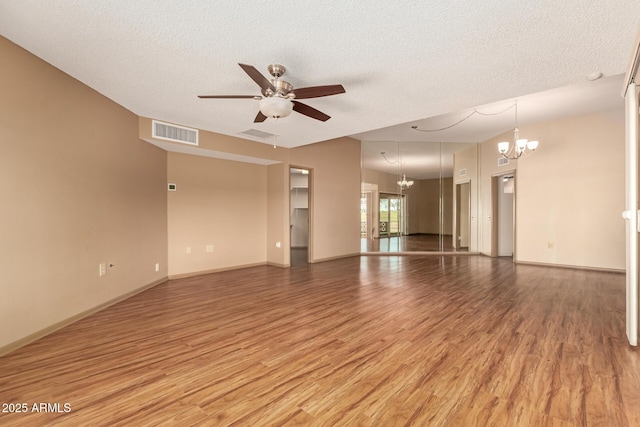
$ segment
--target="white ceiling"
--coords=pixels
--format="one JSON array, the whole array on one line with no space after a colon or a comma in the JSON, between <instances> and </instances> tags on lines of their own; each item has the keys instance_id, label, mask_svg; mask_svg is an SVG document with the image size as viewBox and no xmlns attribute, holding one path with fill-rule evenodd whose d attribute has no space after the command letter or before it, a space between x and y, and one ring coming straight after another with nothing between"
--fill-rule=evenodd
<instances>
[{"instance_id":1,"label":"white ceiling","mask_svg":"<svg viewBox=\"0 0 640 427\"><path fill-rule=\"evenodd\" d=\"M348 1L270 1L192 0L188 2L163 0L60 0L1 0L0 5L0 33L138 115L235 136L251 128L275 134L277 146L293 147L348 135L368 140L415 141L479 141L508 129L509 113L491 118L474 116L453 132L426 135L409 129L413 123L429 129L462 117L476 105L491 111L499 110L518 97L522 124L556 115L575 114L578 107L588 109L608 108L619 101L620 84L615 78L586 83L585 75L600 71L607 77L624 73L630 59L640 13L638 0L580 0L515 2L511 0L452 0L445 2L422 2L399 0L394 2ZM288 67L286 79L296 87L342 83L346 94L303 101L333 117L324 123L296 114L282 120L253 124L259 106L255 100L202 100L198 94L260 94L257 85L236 65L240 62L251 64L267 75L266 66L274 61ZM569 102L523 99L525 95L568 86L582 88ZM538 101L537 114L531 112Z\"/></svg>"},{"instance_id":2,"label":"white ceiling","mask_svg":"<svg viewBox=\"0 0 640 427\"><path fill-rule=\"evenodd\" d=\"M453 153L503 133L511 131L515 126L516 100L517 102L518 126L535 123L568 116L598 112L606 112L624 119L624 106L621 90L623 85L624 75L620 74L615 76L607 77L523 96L456 112L366 132L353 136L363 141L362 150L362 161L365 168L377 170L393 174L402 174L396 159L401 157L403 165L402 171L409 177L416 179L432 179L440 177L441 171L443 177L453 177ZM525 133L520 136L534 139L535 135L529 135ZM386 152L387 160L379 153ZM413 126L417 126L420 131L413 130ZM540 141L542 148L546 141Z\"/></svg>"},{"instance_id":3,"label":"white ceiling","mask_svg":"<svg viewBox=\"0 0 640 427\"><path fill-rule=\"evenodd\" d=\"M624 114L624 101L621 95L624 78L624 73L591 81L585 80L579 83L504 100L437 116L361 133L352 136L363 141L468 142L481 142L514 128L517 101L518 125L532 124L572 115L579 115L605 111L615 111L620 114ZM417 126L418 132L412 126Z\"/></svg>"}]
</instances>

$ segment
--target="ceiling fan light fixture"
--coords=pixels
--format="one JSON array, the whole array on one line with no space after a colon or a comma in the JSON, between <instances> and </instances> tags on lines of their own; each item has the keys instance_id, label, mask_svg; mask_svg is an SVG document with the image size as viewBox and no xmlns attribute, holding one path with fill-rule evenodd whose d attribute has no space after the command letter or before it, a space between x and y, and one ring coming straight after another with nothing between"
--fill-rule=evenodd
<instances>
[{"instance_id":1,"label":"ceiling fan light fixture","mask_svg":"<svg viewBox=\"0 0 640 427\"><path fill-rule=\"evenodd\" d=\"M270 97L264 98L259 101L259 106L260 110L265 116L276 119L286 117L290 115L293 109L293 103L288 99L277 96Z\"/></svg>"}]
</instances>

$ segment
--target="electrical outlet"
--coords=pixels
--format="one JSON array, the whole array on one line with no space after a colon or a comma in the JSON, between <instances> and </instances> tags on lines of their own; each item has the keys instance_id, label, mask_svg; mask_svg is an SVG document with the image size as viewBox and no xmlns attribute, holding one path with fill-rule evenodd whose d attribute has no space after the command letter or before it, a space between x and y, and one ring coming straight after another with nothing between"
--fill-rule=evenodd
<instances>
[{"instance_id":1,"label":"electrical outlet","mask_svg":"<svg viewBox=\"0 0 640 427\"><path fill-rule=\"evenodd\" d=\"M206 252L209 253L213 252L214 249L214 245L206 245Z\"/></svg>"},{"instance_id":2,"label":"electrical outlet","mask_svg":"<svg viewBox=\"0 0 640 427\"><path fill-rule=\"evenodd\" d=\"M105 276L107 273L106 263L100 263L99 266L99 277Z\"/></svg>"},{"instance_id":3,"label":"electrical outlet","mask_svg":"<svg viewBox=\"0 0 640 427\"><path fill-rule=\"evenodd\" d=\"M160 268L160 264L158 263L156 263L155 266L155 272L159 272Z\"/></svg>"},{"instance_id":4,"label":"electrical outlet","mask_svg":"<svg viewBox=\"0 0 640 427\"><path fill-rule=\"evenodd\" d=\"M191 254L191 247L186 247L186 252L187 254Z\"/></svg>"},{"instance_id":5,"label":"electrical outlet","mask_svg":"<svg viewBox=\"0 0 640 427\"><path fill-rule=\"evenodd\" d=\"M549 240L547 245L548 249L554 249L554 242L550 241Z\"/></svg>"},{"instance_id":6,"label":"electrical outlet","mask_svg":"<svg viewBox=\"0 0 640 427\"><path fill-rule=\"evenodd\" d=\"M275 243L275 247L277 248L281 248L281 243L282 242L278 241Z\"/></svg>"}]
</instances>

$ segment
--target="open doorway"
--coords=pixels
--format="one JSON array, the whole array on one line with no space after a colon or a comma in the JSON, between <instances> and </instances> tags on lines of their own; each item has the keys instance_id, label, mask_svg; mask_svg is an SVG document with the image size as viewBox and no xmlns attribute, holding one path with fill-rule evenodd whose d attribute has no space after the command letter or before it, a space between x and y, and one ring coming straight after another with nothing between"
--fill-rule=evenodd
<instances>
[{"instance_id":1,"label":"open doorway","mask_svg":"<svg viewBox=\"0 0 640 427\"><path fill-rule=\"evenodd\" d=\"M514 171L492 177L492 238L491 255L495 257L510 257L515 260L515 198L516 180L515 171Z\"/></svg>"},{"instance_id":2,"label":"open doorway","mask_svg":"<svg viewBox=\"0 0 640 427\"><path fill-rule=\"evenodd\" d=\"M290 260L291 266L302 265L306 265L309 261L309 240L310 233L309 220L310 196L309 192L310 184L310 170L296 167L290 167Z\"/></svg>"},{"instance_id":3,"label":"open doorway","mask_svg":"<svg viewBox=\"0 0 640 427\"><path fill-rule=\"evenodd\" d=\"M468 251L471 243L471 193L470 189L471 185L470 181L456 184L456 204L455 202L456 225L454 245L456 251Z\"/></svg>"}]
</instances>

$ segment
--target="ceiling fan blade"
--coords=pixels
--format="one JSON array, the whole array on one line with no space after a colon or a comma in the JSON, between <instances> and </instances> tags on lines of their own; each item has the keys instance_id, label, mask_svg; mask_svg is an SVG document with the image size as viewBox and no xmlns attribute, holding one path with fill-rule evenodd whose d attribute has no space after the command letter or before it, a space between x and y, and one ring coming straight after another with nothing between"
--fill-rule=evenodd
<instances>
[{"instance_id":1,"label":"ceiling fan blade","mask_svg":"<svg viewBox=\"0 0 640 427\"><path fill-rule=\"evenodd\" d=\"M268 118L260 111L258 111L258 113L255 118L254 121L254 123L259 123L263 122Z\"/></svg>"},{"instance_id":2,"label":"ceiling fan blade","mask_svg":"<svg viewBox=\"0 0 640 427\"><path fill-rule=\"evenodd\" d=\"M207 99L211 98L224 99L254 99L259 100L263 98L261 96L245 95L198 95L198 98Z\"/></svg>"},{"instance_id":3,"label":"ceiling fan blade","mask_svg":"<svg viewBox=\"0 0 640 427\"><path fill-rule=\"evenodd\" d=\"M268 89L274 92L276 91L274 87L267 78L262 75L256 68L250 65L244 64L239 63L240 67L260 86L263 91L265 91Z\"/></svg>"},{"instance_id":4,"label":"ceiling fan blade","mask_svg":"<svg viewBox=\"0 0 640 427\"><path fill-rule=\"evenodd\" d=\"M342 85L338 84L339 85L330 85L299 88L293 89L296 99L304 99L321 97L339 94L346 92Z\"/></svg>"},{"instance_id":5,"label":"ceiling fan blade","mask_svg":"<svg viewBox=\"0 0 640 427\"><path fill-rule=\"evenodd\" d=\"M300 102L292 100L293 106L293 110L299 113L307 116L324 122L331 118L331 117L314 108Z\"/></svg>"}]
</instances>

